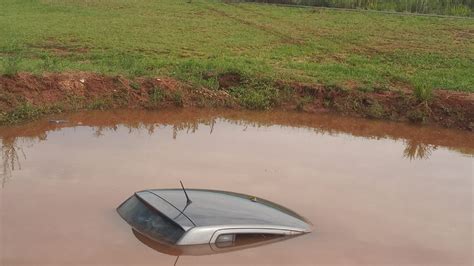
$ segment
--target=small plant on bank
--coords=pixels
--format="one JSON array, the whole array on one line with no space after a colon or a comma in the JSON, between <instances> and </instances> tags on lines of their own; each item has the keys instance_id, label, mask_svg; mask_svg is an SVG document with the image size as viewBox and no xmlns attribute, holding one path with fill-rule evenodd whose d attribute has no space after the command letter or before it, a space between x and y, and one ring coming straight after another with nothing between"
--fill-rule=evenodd
<instances>
[{"instance_id":1,"label":"small plant on bank","mask_svg":"<svg viewBox=\"0 0 474 266\"><path fill-rule=\"evenodd\" d=\"M276 100L276 95L279 93L275 90L262 89L246 88L239 87L237 88L233 88L230 92L233 96L237 98L241 105L248 109L257 110L266 110L271 108L274 104Z\"/></svg>"},{"instance_id":2,"label":"small plant on bank","mask_svg":"<svg viewBox=\"0 0 474 266\"><path fill-rule=\"evenodd\" d=\"M272 82L267 80L253 80L243 86L235 87L229 89L229 93L236 98L243 107L254 110L267 110L278 104L281 101L280 96L280 91L272 86Z\"/></svg>"},{"instance_id":3,"label":"small plant on bank","mask_svg":"<svg viewBox=\"0 0 474 266\"><path fill-rule=\"evenodd\" d=\"M130 87L134 89L135 90L139 90L140 88L140 84L136 82L133 81L130 83Z\"/></svg>"},{"instance_id":4,"label":"small plant on bank","mask_svg":"<svg viewBox=\"0 0 474 266\"><path fill-rule=\"evenodd\" d=\"M271 103L269 97L264 93L260 91L254 90L249 90L242 94L241 101L241 103L245 106L250 109L261 110L265 110L270 108L271 107Z\"/></svg>"},{"instance_id":5,"label":"small plant on bank","mask_svg":"<svg viewBox=\"0 0 474 266\"><path fill-rule=\"evenodd\" d=\"M183 107L184 106L184 102L182 92L180 91L176 91L172 93L171 98L175 106L179 107Z\"/></svg>"},{"instance_id":6,"label":"small plant on bank","mask_svg":"<svg viewBox=\"0 0 474 266\"><path fill-rule=\"evenodd\" d=\"M417 99L422 102L426 102L432 99L432 89L427 86L423 84L424 85L417 85L414 90L414 94Z\"/></svg>"},{"instance_id":7,"label":"small plant on bank","mask_svg":"<svg viewBox=\"0 0 474 266\"><path fill-rule=\"evenodd\" d=\"M94 101L89 104L88 109L97 110L103 110L107 109L110 105L109 102L104 99L95 99Z\"/></svg>"},{"instance_id":8,"label":"small plant on bank","mask_svg":"<svg viewBox=\"0 0 474 266\"><path fill-rule=\"evenodd\" d=\"M160 88L158 87L153 87L149 92L149 97L150 103L152 103L154 105L158 104L164 100L166 96L165 92Z\"/></svg>"},{"instance_id":9,"label":"small plant on bank","mask_svg":"<svg viewBox=\"0 0 474 266\"><path fill-rule=\"evenodd\" d=\"M384 117L385 115L385 111L382 105L381 105L376 101L374 101L369 107L366 112L367 117L376 119L380 119Z\"/></svg>"},{"instance_id":10,"label":"small plant on bank","mask_svg":"<svg viewBox=\"0 0 474 266\"><path fill-rule=\"evenodd\" d=\"M39 118L42 114L42 111L37 107L36 107L29 103L24 103L13 110L5 115L6 119L3 119L10 123L17 123L23 121L31 120Z\"/></svg>"},{"instance_id":11,"label":"small plant on bank","mask_svg":"<svg viewBox=\"0 0 474 266\"><path fill-rule=\"evenodd\" d=\"M72 94L71 94L67 96L67 101L66 99L67 104L71 110L77 111L83 108L84 108L86 100L87 99L83 96L80 96Z\"/></svg>"}]
</instances>

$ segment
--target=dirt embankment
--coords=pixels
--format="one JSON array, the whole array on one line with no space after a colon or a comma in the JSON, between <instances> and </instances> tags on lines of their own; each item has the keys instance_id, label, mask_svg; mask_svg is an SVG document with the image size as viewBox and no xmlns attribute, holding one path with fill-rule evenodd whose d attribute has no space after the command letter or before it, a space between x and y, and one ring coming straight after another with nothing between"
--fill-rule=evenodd
<instances>
[{"instance_id":1,"label":"dirt embankment","mask_svg":"<svg viewBox=\"0 0 474 266\"><path fill-rule=\"evenodd\" d=\"M296 110L306 112L334 112L346 115L397 121L409 121L415 123L435 124L446 127L474 130L474 94L439 90L435 91L430 100L422 101L416 98L410 90L381 90L373 92L364 92L356 89L351 90L314 84L291 83L281 82L272 83L272 94L261 93L259 87L246 88L247 80L235 73L216 75L209 74L205 78L215 78L219 84L219 90L193 86L170 78L143 78L129 79L119 76L107 76L89 73L69 73L37 75L21 73L15 76L0 76L0 124L13 123L36 118L44 114L89 109L134 108L159 109L173 106L182 107L223 107L235 109L251 109L255 108L289 110ZM249 100L251 103L261 101L266 104L248 105ZM236 91L237 87L245 89Z\"/></svg>"}]
</instances>

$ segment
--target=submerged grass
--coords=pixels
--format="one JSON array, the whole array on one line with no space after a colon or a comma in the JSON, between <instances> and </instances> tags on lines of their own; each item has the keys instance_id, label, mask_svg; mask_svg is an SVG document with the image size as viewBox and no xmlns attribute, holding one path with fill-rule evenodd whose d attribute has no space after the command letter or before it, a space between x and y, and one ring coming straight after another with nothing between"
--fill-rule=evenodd
<instances>
[{"instance_id":1,"label":"submerged grass","mask_svg":"<svg viewBox=\"0 0 474 266\"><path fill-rule=\"evenodd\" d=\"M474 20L422 17L404 17L382 14L303 9L249 4L229 4L214 0L194 0L190 3L172 0L143 0L139 1L117 0L83 1L77 0L2 0L0 20L0 73L11 75L22 71L36 73L74 71L84 71L131 77L146 76L170 76L195 85L215 89L219 88L218 76L222 73L236 72L250 80L275 80L308 82L343 87L348 83L357 84L362 90L373 91L379 88L413 88L422 100L427 98L433 89L443 89L474 92L474 34ZM232 90L242 103L252 109L265 109L273 104L272 89L244 85ZM177 105L181 101L175 96Z\"/></svg>"}]
</instances>

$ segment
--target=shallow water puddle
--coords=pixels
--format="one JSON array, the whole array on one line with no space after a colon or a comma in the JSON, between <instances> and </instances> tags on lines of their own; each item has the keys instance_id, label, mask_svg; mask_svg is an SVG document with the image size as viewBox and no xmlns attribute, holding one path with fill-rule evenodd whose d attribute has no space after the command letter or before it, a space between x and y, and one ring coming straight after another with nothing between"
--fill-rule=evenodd
<instances>
[{"instance_id":1,"label":"shallow water puddle","mask_svg":"<svg viewBox=\"0 0 474 266\"><path fill-rule=\"evenodd\" d=\"M291 265L339 264L352 265L382 264L441 265L453 264L470 265L472 261L472 207L474 138L472 133L322 115L283 113L261 113L187 110L155 112L133 111L89 112L53 118L67 120L67 123L51 123L47 119L19 126L0 128L2 144L0 255L2 265L33 265L138 264L173 265L177 257L158 252L138 240L130 228L115 212L115 208L135 191L150 188L179 187L179 180L183 180L187 187L225 190L254 195L285 205L307 218L314 224L315 232L296 238L238 251L197 257L181 256L176 265L268 264Z\"/></svg>"}]
</instances>

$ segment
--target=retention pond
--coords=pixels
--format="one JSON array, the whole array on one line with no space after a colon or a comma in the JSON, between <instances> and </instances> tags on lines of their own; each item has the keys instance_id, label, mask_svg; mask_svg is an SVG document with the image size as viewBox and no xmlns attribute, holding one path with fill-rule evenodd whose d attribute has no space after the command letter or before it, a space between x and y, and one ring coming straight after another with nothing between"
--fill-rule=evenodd
<instances>
[{"instance_id":1,"label":"retention pond","mask_svg":"<svg viewBox=\"0 0 474 266\"><path fill-rule=\"evenodd\" d=\"M261 197L284 205L304 216L314 224L314 232L297 238L230 252L199 256L181 256L176 265L249 265L268 264L291 265L384 265L472 265L472 255L474 134L467 132L323 115L310 115L298 113L260 113L229 111L172 110L159 112L131 111L87 112L54 117L22 125L0 128L2 155L0 174L0 265L138 265L142 264L172 265L177 261L172 252L160 252L146 245L116 213L115 208L133 192L144 189L178 187L180 179L190 188L204 188L232 191Z\"/></svg>"}]
</instances>

